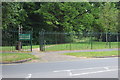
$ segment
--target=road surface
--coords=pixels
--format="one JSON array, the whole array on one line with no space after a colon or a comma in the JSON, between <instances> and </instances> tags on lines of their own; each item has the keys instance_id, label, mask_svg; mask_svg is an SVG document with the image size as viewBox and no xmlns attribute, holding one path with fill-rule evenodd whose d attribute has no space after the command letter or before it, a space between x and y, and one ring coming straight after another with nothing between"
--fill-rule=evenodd
<instances>
[{"instance_id":1,"label":"road surface","mask_svg":"<svg viewBox=\"0 0 120 80\"><path fill-rule=\"evenodd\" d=\"M2 77L5 78L118 78L118 58L98 58L94 59L82 59L78 61L70 61L56 62L40 63L26 63L20 64L4 65L2 67Z\"/></svg>"}]
</instances>

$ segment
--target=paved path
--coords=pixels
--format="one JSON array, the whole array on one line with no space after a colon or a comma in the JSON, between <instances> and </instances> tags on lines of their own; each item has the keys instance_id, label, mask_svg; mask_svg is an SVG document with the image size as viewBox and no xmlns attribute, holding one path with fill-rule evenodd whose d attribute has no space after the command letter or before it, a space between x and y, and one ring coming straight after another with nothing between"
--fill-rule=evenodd
<instances>
[{"instance_id":1,"label":"paved path","mask_svg":"<svg viewBox=\"0 0 120 80\"><path fill-rule=\"evenodd\" d=\"M112 48L114 49L94 49L90 50L92 49L88 50L72 50L64 51L60 51L48 52L43 52L46 53L50 53L48 54L55 53L62 53L60 54L65 53L80 52L93 52L106 51L113 51L120 50L120 49L116 48Z\"/></svg>"},{"instance_id":2,"label":"paved path","mask_svg":"<svg viewBox=\"0 0 120 80\"><path fill-rule=\"evenodd\" d=\"M40 59L36 60L33 60L29 63L34 62L53 62L66 61L74 61L84 59L87 57L77 57L73 56L63 55L63 53L67 53L78 52L93 52L106 51L114 51L119 50L117 48L111 49L101 49L87 50L73 50L69 51L71 50L65 51L61 51L47 52L39 52L39 48L35 48L37 49L34 49L32 53L29 53L35 55Z\"/></svg>"},{"instance_id":3,"label":"paved path","mask_svg":"<svg viewBox=\"0 0 120 80\"><path fill-rule=\"evenodd\" d=\"M74 61L82 59L85 59L87 57L79 57L64 55L61 54L65 53L78 52L93 52L97 51L95 52L102 51L115 51L119 49L114 48L116 49L103 49L89 50L79 50L67 51L63 51L49 52L37 52L35 51L32 53L31 54L35 55L40 59L31 61L34 62L52 62L65 61Z\"/></svg>"}]
</instances>

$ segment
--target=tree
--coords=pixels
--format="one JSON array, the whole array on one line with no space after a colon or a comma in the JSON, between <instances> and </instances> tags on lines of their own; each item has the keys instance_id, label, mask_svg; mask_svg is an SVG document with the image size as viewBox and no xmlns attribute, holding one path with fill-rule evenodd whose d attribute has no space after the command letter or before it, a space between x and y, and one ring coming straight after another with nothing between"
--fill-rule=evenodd
<instances>
[{"instance_id":1,"label":"tree","mask_svg":"<svg viewBox=\"0 0 120 80\"><path fill-rule=\"evenodd\" d=\"M110 39L108 39L110 35L107 33L114 32L118 32L117 26L118 24L118 18L117 20L118 15L118 11L116 7L115 8L115 3L109 2L105 2L107 3L102 4L100 8L101 11L99 13L99 19L97 19L97 22L101 27L102 32L106 32L105 36L103 36L103 41L109 42L107 41Z\"/></svg>"},{"instance_id":2,"label":"tree","mask_svg":"<svg viewBox=\"0 0 120 80\"><path fill-rule=\"evenodd\" d=\"M46 23L49 24L52 29L52 31L64 31L68 32L79 31L86 29L89 29L85 27L87 26L85 25L87 25L84 20L85 19L90 21L87 23L91 23L91 20L89 20L90 18L93 19L93 16L89 13L90 7L91 5L87 2L81 3L83 2L76 3L62 2L64 3L60 2L62 3L58 2L60 3L46 3L42 4L40 9L35 12L44 16L42 17L44 18ZM89 16L90 17L85 17L85 16Z\"/></svg>"},{"instance_id":3,"label":"tree","mask_svg":"<svg viewBox=\"0 0 120 80\"><path fill-rule=\"evenodd\" d=\"M98 23L102 25L100 26L102 26L104 31L102 32L118 32L117 30L118 20L117 19L118 15L118 11L116 7L115 9L115 4L110 2L106 2L101 8L101 13L100 11Z\"/></svg>"},{"instance_id":4,"label":"tree","mask_svg":"<svg viewBox=\"0 0 120 80\"><path fill-rule=\"evenodd\" d=\"M25 17L27 17L26 13L23 8L22 3L12 2L3 2L2 5L2 10L3 14L2 17L2 21L3 25L2 23L3 29L15 29L19 26L18 25L22 24L23 21L25 21Z\"/></svg>"}]
</instances>

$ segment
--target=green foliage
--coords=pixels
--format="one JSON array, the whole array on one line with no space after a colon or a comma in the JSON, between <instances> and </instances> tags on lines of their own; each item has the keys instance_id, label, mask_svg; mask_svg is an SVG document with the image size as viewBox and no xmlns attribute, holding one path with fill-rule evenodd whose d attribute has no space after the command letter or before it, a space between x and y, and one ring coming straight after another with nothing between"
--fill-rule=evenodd
<instances>
[{"instance_id":1,"label":"green foliage","mask_svg":"<svg viewBox=\"0 0 120 80\"><path fill-rule=\"evenodd\" d=\"M49 2L8 2L3 2L2 5L2 29L11 30L18 30L18 26L22 24L23 28L24 31L29 30L33 30L33 41L35 44L39 43L39 39L38 38L39 34L38 34L43 28L45 31L54 32L52 31L61 32L74 32L72 33L79 32L101 32L119 32L119 18L118 13L120 12L119 7L119 3L115 2L114 3L112 2L53 2L55 3ZM71 40L70 37L65 41L72 40L73 40L71 36ZM53 38L50 39L53 40Z\"/></svg>"},{"instance_id":2,"label":"green foliage","mask_svg":"<svg viewBox=\"0 0 120 80\"><path fill-rule=\"evenodd\" d=\"M117 26L118 24L117 17L118 19L118 11L116 7L115 9L115 4L114 3L106 2L101 8L101 12L99 14L100 18L99 16L98 24L101 24L102 27L104 32L118 32Z\"/></svg>"},{"instance_id":3,"label":"green foliage","mask_svg":"<svg viewBox=\"0 0 120 80\"><path fill-rule=\"evenodd\" d=\"M47 31L56 31L63 32L63 31L67 32L71 32L88 31L94 31L103 32L107 30L114 32L117 32L118 30L118 26L117 28L118 23L117 19L119 10L118 12L119 7L118 3L108 2L69 2L56 2L52 3L48 2L47 3L41 2L42 3L32 2L25 2L21 3L17 2L3 2L2 5L3 14L2 18L3 24L3 29L17 29L18 25L22 25L24 28L24 30L33 30L38 31L43 29Z\"/></svg>"},{"instance_id":4,"label":"green foliage","mask_svg":"<svg viewBox=\"0 0 120 80\"><path fill-rule=\"evenodd\" d=\"M26 17L27 17L25 10L23 8L22 3L19 3L15 2L17 3L12 2L8 2L7 4L7 2L3 2L2 5L2 14L3 12L2 19L2 24L3 22L2 26L3 24L3 29L15 29L19 26L18 25L22 24L22 22L24 22Z\"/></svg>"}]
</instances>

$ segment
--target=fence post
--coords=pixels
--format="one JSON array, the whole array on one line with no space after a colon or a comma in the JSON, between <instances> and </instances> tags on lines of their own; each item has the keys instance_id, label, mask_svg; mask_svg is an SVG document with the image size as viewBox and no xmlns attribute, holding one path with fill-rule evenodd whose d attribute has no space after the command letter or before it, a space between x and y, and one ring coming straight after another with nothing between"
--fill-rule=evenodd
<instances>
[{"instance_id":1,"label":"fence post","mask_svg":"<svg viewBox=\"0 0 120 80\"><path fill-rule=\"evenodd\" d=\"M109 43L108 45L108 33L107 31L105 35L106 37L106 45L108 48Z\"/></svg>"},{"instance_id":2,"label":"fence post","mask_svg":"<svg viewBox=\"0 0 120 80\"><path fill-rule=\"evenodd\" d=\"M40 35L39 40L40 38L40 51L45 51L44 42L44 30L42 30L39 35Z\"/></svg>"},{"instance_id":3,"label":"fence post","mask_svg":"<svg viewBox=\"0 0 120 80\"><path fill-rule=\"evenodd\" d=\"M117 33L116 37L117 35L117 42L119 42L119 33Z\"/></svg>"},{"instance_id":4,"label":"fence post","mask_svg":"<svg viewBox=\"0 0 120 80\"><path fill-rule=\"evenodd\" d=\"M109 48L111 48L111 33L109 31L108 35L109 33Z\"/></svg>"},{"instance_id":5,"label":"fence post","mask_svg":"<svg viewBox=\"0 0 120 80\"><path fill-rule=\"evenodd\" d=\"M32 51L32 30L30 33L30 39L31 49L31 53Z\"/></svg>"},{"instance_id":6,"label":"fence post","mask_svg":"<svg viewBox=\"0 0 120 80\"><path fill-rule=\"evenodd\" d=\"M39 49L41 52L40 48L41 44L40 46L41 41L40 36L41 36L41 32L39 32Z\"/></svg>"},{"instance_id":7,"label":"fence post","mask_svg":"<svg viewBox=\"0 0 120 80\"><path fill-rule=\"evenodd\" d=\"M70 41L69 49L72 50L72 49L73 37ZM66 33L70 35L70 38L74 36L75 33L68 32Z\"/></svg>"},{"instance_id":8,"label":"fence post","mask_svg":"<svg viewBox=\"0 0 120 80\"><path fill-rule=\"evenodd\" d=\"M70 41L70 50L72 50L72 45L71 44L73 41L74 40ZM70 34L70 38L73 34L73 33L68 33Z\"/></svg>"},{"instance_id":9,"label":"fence post","mask_svg":"<svg viewBox=\"0 0 120 80\"><path fill-rule=\"evenodd\" d=\"M58 34L56 31L54 35L55 35L55 42L57 45L57 40L58 36L57 38Z\"/></svg>"},{"instance_id":10,"label":"fence post","mask_svg":"<svg viewBox=\"0 0 120 80\"><path fill-rule=\"evenodd\" d=\"M92 32L89 34L91 34L90 37L91 35L91 40L90 41L91 45L91 49L93 49L92 42Z\"/></svg>"}]
</instances>

